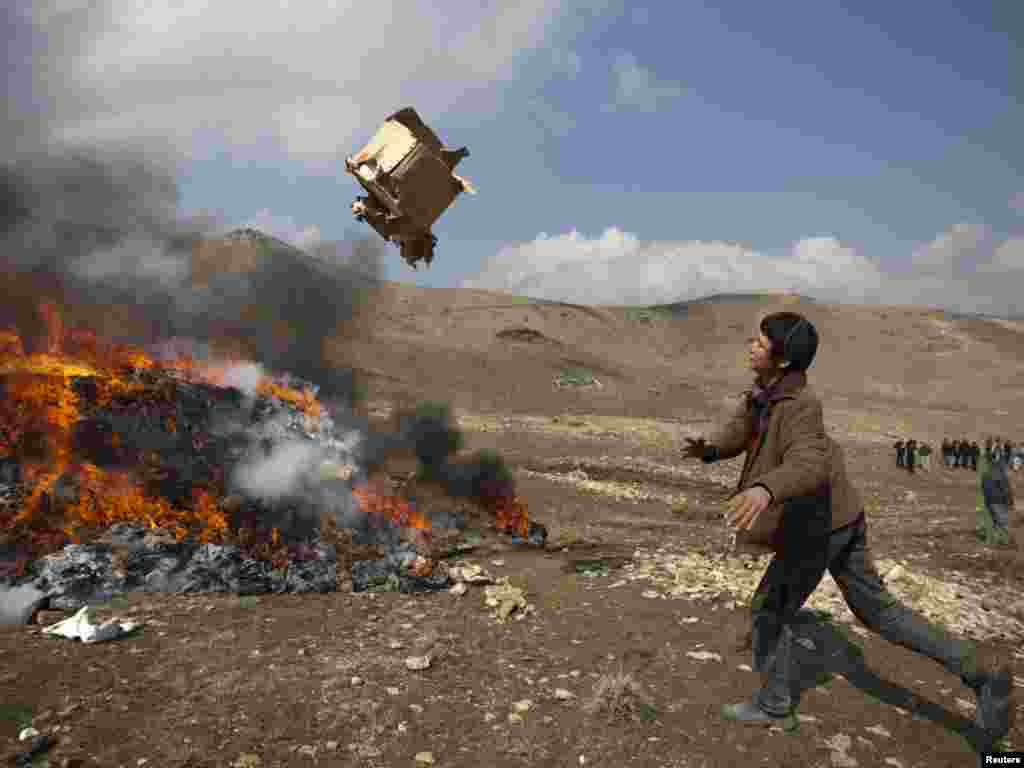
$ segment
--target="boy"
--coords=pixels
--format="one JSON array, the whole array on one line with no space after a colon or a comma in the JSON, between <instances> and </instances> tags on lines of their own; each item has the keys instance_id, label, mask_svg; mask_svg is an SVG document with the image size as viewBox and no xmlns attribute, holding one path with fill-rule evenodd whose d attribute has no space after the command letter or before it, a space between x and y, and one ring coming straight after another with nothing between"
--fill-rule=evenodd
<instances>
[{"instance_id":1,"label":"boy","mask_svg":"<svg viewBox=\"0 0 1024 768\"><path fill-rule=\"evenodd\" d=\"M818 332L806 317L782 311L763 318L757 336L751 339L750 366L756 376L754 386L725 428L710 441L688 439L683 455L709 463L747 453L736 493L729 501L728 522L740 531L751 530L760 516L779 517L771 543L775 553L751 601L754 668L763 674L763 685L751 700L723 707L724 718L745 723L769 725L793 718L791 687L796 678L792 655L793 636L791 625L799 610L829 569L853 612L864 625L889 641L933 658L974 690L977 698L977 723L995 739L1003 738L1011 726L1011 675L1008 668L983 669L970 642L951 636L902 605L888 592L875 568L867 540L867 526L861 496L847 478L843 450L825 432L820 401L806 385L806 372L818 350Z\"/></svg>"}]
</instances>

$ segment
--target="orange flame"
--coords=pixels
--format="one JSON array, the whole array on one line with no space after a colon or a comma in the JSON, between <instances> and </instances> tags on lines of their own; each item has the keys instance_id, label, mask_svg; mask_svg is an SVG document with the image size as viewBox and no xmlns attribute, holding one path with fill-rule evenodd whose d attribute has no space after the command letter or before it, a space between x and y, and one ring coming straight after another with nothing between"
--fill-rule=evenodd
<instances>
[{"instance_id":1,"label":"orange flame","mask_svg":"<svg viewBox=\"0 0 1024 768\"><path fill-rule=\"evenodd\" d=\"M309 416L317 417L321 416L321 406L314 393L309 389L299 390L276 383L265 378L257 385L257 391L261 394L274 396L280 399L291 403Z\"/></svg>"},{"instance_id":2,"label":"orange flame","mask_svg":"<svg viewBox=\"0 0 1024 768\"><path fill-rule=\"evenodd\" d=\"M60 354L63 337L63 322L59 308L54 302L44 301L39 303L39 313L46 325L46 335L45 348L46 354L53 355Z\"/></svg>"},{"instance_id":3,"label":"orange flame","mask_svg":"<svg viewBox=\"0 0 1024 768\"><path fill-rule=\"evenodd\" d=\"M377 515L386 519L397 526L422 530L430 530L431 526L430 521L403 498L399 496L380 492L371 481L355 487L352 492L362 510L369 515Z\"/></svg>"},{"instance_id":4,"label":"orange flame","mask_svg":"<svg viewBox=\"0 0 1024 768\"><path fill-rule=\"evenodd\" d=\"M93 331L64 328L59 306L49 301L38 308L46 326L46 336L38 354L26 355L22 337L14 328L0 328L0 383L4 387L0 405L0 455L16 455L32 491L15 517L0 521L0 527L25 533L31 541L50 551L60 548L68 540L77 541L86 530L120 521L133 521L172 531L179 540L192 532L200 542L222 541L229 532L229 521L218 493L211 489L197 491L185 509L173 507L167 499L150 497L139 480L126 472L105 471L89 463L77 463L72 453L72 433L84 406L73 386L75 377L89 377L95 388L95 405L103 406L118 398L159 395L136 376L139 370L158 368L175 370L192 380L221 380L230 363L204 364L185 357L160 365L140 348L99 339ZM312 391L288 388L265 377L260 384L261 392L287 400L304 411L308 419L319 417L322 407ZM74 480L75 498L54 503L55 483L65 472ZM275 530L270 538L268 554L281 558L281 534ZM172 415L164 421L168 432L176 432L179 426ZM56 512L63 518L56 528L51 527ZM198 434L193 442L202 443Z\"/></svg>"}]
</instances>

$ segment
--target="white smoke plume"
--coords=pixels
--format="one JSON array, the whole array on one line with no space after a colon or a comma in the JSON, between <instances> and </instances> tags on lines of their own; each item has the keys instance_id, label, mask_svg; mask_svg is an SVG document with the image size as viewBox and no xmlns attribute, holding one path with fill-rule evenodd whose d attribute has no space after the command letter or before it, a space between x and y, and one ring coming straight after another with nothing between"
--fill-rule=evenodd
<instances>
[{"instance_id":1,"label":"white smoke plume","mask_svg":"<svg viewBox=\"0 0 1024 768\"><path fill-rule=\"evenodd\" d=\"M269 454L242 465L235 471L234 482L237 487L249 495L270 502L275 502L287 497L298 495L307 490L309 484L317 475L317 471L324 457L324 450L314 443L307 441L291 441L278 444L272 448Z\"/></svg>"},{"instance_id":2,"label":"white smoke plume","mask_svg":"<svg viewBox=\"0 0 1024 768\"><path fill-rule=\"evenodd\" d=\"M243 363L228 366L223 375L223 382L225 386L237 388L249 397L254 396L261 380L265 377L266 373L262 367L254 363Z\"/></svg>"}]
</instances>

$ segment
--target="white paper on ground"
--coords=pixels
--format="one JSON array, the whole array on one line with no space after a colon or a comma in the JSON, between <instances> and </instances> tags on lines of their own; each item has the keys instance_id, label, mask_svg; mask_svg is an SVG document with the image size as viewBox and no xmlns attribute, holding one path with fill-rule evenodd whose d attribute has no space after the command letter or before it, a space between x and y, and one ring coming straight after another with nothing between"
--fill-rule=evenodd
<instances>
[{"instance_id":1,"label":"white paper on ground","mask_svg":"<svg viewBox=\"0 0 1024 768\"><path fill-rule=\"evenodd\" d=\"M41 631L45 634L57 635L72 639L80 639L85 643L93 643L111 640L129 633L138 626L138 622L122 622L115 618L98 625L93 623L90 606L83 606L75 615L46 627Z\"/></svg>"}]
</instances>

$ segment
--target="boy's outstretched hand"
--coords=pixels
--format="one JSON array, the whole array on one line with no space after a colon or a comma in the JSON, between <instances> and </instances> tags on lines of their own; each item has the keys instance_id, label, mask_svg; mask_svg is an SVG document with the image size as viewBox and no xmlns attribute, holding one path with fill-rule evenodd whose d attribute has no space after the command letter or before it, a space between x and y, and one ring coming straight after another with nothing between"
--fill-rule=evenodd
<instances>
[{"instance_id":1,"label":"boy's outstretched hand","mask_svg":"<svg viewBox=\"0 0 1024 768\"><path fill-rule=\"evenodd\" d=\"M702 459L708 444L703 437L698 439L690 438L685 438L687 444L682 450L683 457Z\"/></svg>"},{"instance_id":2,"label":"boy's outstretched hand","mask_svg":"<svg viewBox=\"0 0 1024 768\"><path fill-rule=\"evenodd\" d=\"M727 509L726 519L729 524L738 530L748 530L752 528L758 517L772 503L772 494L765 488L761 486L752 486L728 501L726 505Z\"/></svg>"}]
</instances>

